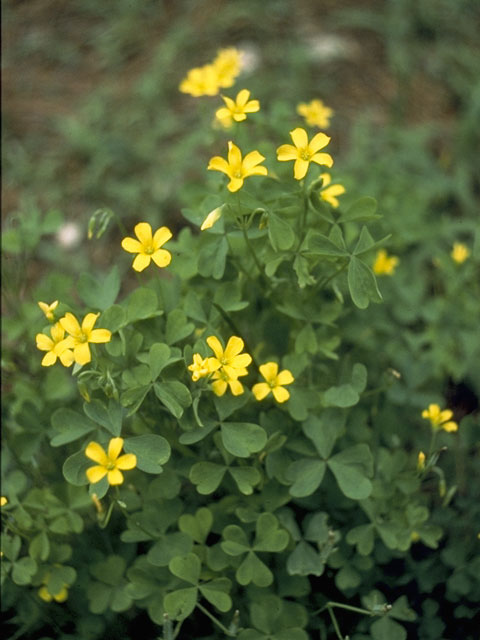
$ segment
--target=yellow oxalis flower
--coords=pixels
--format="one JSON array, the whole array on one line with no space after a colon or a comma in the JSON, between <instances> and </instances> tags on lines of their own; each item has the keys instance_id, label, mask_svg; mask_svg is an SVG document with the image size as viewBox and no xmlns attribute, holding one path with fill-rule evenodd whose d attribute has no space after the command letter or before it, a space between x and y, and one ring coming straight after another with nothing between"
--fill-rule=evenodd
<instances>
[{"instance_id":1,"label":"yellow oxalis flower","mask_svg":"<svg viewBox=\"0 0 480 640\"><path fill-rule=\"evenodd\" d=\"M469 257L470 253L469 249L464 245L455 241L451 254L450 254L452 258L456 263L461 264Z\"/></svg>"},{"instance_id":2,"label":"yellow oxalis flower","mask_svg":"<svg viewBox=\"0 0 480 640\"><path fill-rule=\"evenodd\" d=\"M295 179L300 180L304 178L311 162L330 167L333 165L333 159L328 153L318 153L318 151L328 145L330 138L323 133L316 134L309 143L307 132L302 128L297 128L289 132L294 145L286 144L280 146L277 150L277 159L280 161L295 161L294 168L294 175Z\"/></svg>"},{"instance_id":3,"label":"yellow oxalis flower","mask_svg":"<svg viewBox=\"0 0 480 640\"><path fill-rule=\"evenodd\" d=\"M213 62L213 66L215 71L218 84L221 88L226 88L231 87L234 83L236 78L240 72L242 67L241 52L237 49L231 46L230 48L219 50L216 57Z\"/></svg>"},{"instance_id":4,"label":"yellow oxalis flower","mask_svg":"<svg viewBox=\"0 0 480 640\"><path fill-rule=\"evenodd\" d=\"M297 107L297 113L304 117L307 125L312 126L317 126L320 128L327 128L330 123L330 119L335 111L325 105L321 100L315 99L308 103L300 103Z\"/></svg>"},{"instance_id":5,"label":"yellow oxalis flower","mask_svg":"<svg viewBox=\"0 0 480 640\"><path fill-rule=\"evenodd\" d=\"M204 220L200 228L202 231L213 227L216 222L220 219L222 215L223 205L211 211Z\"/></svg>"},{"instance_id":6,"label":"yellow oxalis flower","mask_svg":"<svg viewBox=\"0 0 480 640\"><path fill-rule=\"evenodd\" d=\"M106 474L109 485L119 485L123 483L124 479L121 470L129 470L135 468L138 460L134 454L125 454L119 457L124 441L121 437L111 438L108 447L108 452L106 453L102 446L95 442L90 442L85 451L86 456L98 464L87 469L86 474L90 483L98 483Z\"/></svg>"},{"instance_id":7,"label":"yellow oxalis flower","mask_svg":"<svg viewBox=\"0 0 480 640\"><path fill-rule=\"evenodd\" d=\"M75 344L74 340L70 336L65 339L65 329L59 321L50 328L51 338L45 334L39 332L36 336L36 345L39 350L48 352L43 358L41 364L43 366L51 366L59 359L62 364L67 367L71 366L74 361L74 354L71 350Z\"/></svg>"},{"instance_id":8,"label":"yellow oxalis flower","mask_svg":"<svg viewBox=\"0 0 480 640\"><path fill-rule=\"evenodd\" d=\"M179 87L180 91L191 95L195 97L198 97L206 95L211 96L218 94L220 86L218 79L218 74L213 64L209 64L202 67L197 67L188 71L186 78L183 79Z\"/></svg>"},{"instance_id":9,"label":"yellow oxalis flower","mask_svg":"<svg viewBox=\"0 0 480 640\"><path fill-rule=\"evenodd\" d=\"M45 317L49 320L53 320L54 316L53 312L56 308L58 306L59 302L60 301L56 300L50 304L44 302L38 301L38 305L45 315Z\"/></svg>"},{"instance_id":10,"label":"yellow oxalis flower","mask_svg":"<svg viewBox=\"0 0 480 640\"><path fill-rule=\"evenodd\" d=\"M1 496L0 499L0 507L1 507L5 506L8 502L8 498L7 500L6 496Z\"/></svg>"},{"instance_id":11,"label":"yellow oxalis flower","mask_svg":"<svg viewBox=\"0 0 480 640\"><path fill-rule=\"evenodd\" d=\"M192 364L188 366L188 370L192 371L192 380L196 382L201 378L206 376L210 374L211 370L208 365L209 361L209 358L203 358L200 353L193 354L193 360Z\"/></svg>"},{"instance_id":12,"label":"yellow oxalis flower","mask_svg":"<svg viewBox=\"0 0 480 640\"><path fill-rule=\"evenodd\" d=\"M207 337L207 343L216 356L208 358L208 367L210 372L214 372L212 388L215 394L219 396L223 395L228 387L229 387L233 395L239 395L243 393L243 385L238 381L238 377L248 375L247 367L251 363L252 359L250 355L246 353L241 353L244 347L244 343L242 339L236 336L231 336L224 350L218 338L214 336Z\"/></svg>"},{"instance_id":13,"label":"yellow oxalis flower","mask_svg":"<svg viewBox=\"0 0 480 640\"><path fill-rule=\"evenodd\" d=\"M100 314L90 313L86 315L80 325L76 317L71 313L67 313L59 322L62 328L67 331L72 339L73 356L76 363L82 365L86 364L91 361L91 355L89 343L103 343L111 341L111 331L106 329L93 329L95 323Z\"/></svg>"},{"instance_id":14,"label":"yellow oxalis flower","mask_svg":"<svg viewBox=\"0 0 480 640\"><path fill-rule=\"evenodd\" d=\"M217 396L223 396L229 386L231 393L235 396L240 395L244 392L244 388L240 381L236 378L239 376L247 375L247 369L227 369L223 367L214 372L212 379L215 381L212 384L212 389Z\"/></svg>"},{"instance_id":15,"label":"yellow oxalis flower","mask_svg":"<svg viewBox=\"0 0 480 640\"><path fill-rule=\"evenodd\" d=\"M152 259L158 267L165 267L169 265L172 257L170 252L161 248L166 242L172 238L172 232L165 226L161 227L152 235L152 229L150 224L145 222L140 222L134 228L134 232L138 239L127 237L122 240L121 245L124 250L130 253L137 253L132 265L134 270L140 272L149 266Z\"/></svg>"},{"instance_id":16,"label":"yellow oxalis flower","mask_svg":"<svg viewBox=\"0 0 480 640\"><path fill-rule=\"evenodd\" d=\"M388 256L387 252L383 249L380 249L377 253L373 266L373 270L376 275L393 275L396 267L399 262L398 257L394 256Z\"/></svg>"},{"instance_id":17,"label":"yellow oxalis flower","mask_svg":"<svg viewBox=\"0 0 480 640\"><path fill-rule=\"evenodd\" d=\"M212 157L208 166L208 170L213 170L225 173L230 179L227 187L232 193L237 191L242 187L245 178L256 175L267 175L267 168L263 166L257 166L266 159L256 150L249 153L242 160L242 155L240 149L232 141L228 141L228 161L219 156Z\"/></svg>"},{"instance_id":18,"label":"yellow oxalis flower","mask_svg":"<svg viewBox=\"0 0 480 640\"><path fill-rule=\"evenodd\" d=\"M343 185L337 184L330 185L331 181L331 176L327 173L322 173L320 176L323 181L321 189L319 194L321 198L330 204L335 208L339 207L339 202L337 197L345 193L345 189Z\"/></svg>"},{"instance_id":19,"label":"yellow oxalis flower","mask_svg":"<svg viewBox=\"0 0 480 640\"><path fill-rule=\"evenodd\" d=\"M50 602L54 600L58 603L62 603L66 601L68 597L68 585L64 584L60 590L57 593L52 595L48 590L46 585L41 586L39 590L38 589L38 594L41 599L46 602Z\"/></svg>"},{"instance_id":20,"label":"yellow oxalis flower","mask_svg":"<svg viewBox=\"0 0 480 640\"><path fill-rule=\"evenodd\" d=\"M425 468L425 463L426 457L424 452L422 451L421 450L418 454L417 463L417 470L422 472Z\"/></svg>"},{"instance_id":21,"label":"yellow oxalis flower","mask_svg":"<svg viewBox=\"0 0 480 640\"><path fill-rule=\"evenodd\" d=\"M439 405L435 404L430 404L428 408L422 411L422 417L429 420L433 430L438 430L442 429L448 432L454 432L458 430L458 426L456 422L452 421L453 413L450 409L441 410Z\"/></svg>"},{"instance_id":22,"label":"yellow oxalis flower","mask_svg":"<svg viewBox=\"0 0 480 640\"><path fill-rule=\"evenodd\" d=\"M250 90L244 89L239 92L234 100L225 96L221 96L227 106L221 108L216 111L216 118L223 121L229 118L229 117L237 122L244 121L247 117L246 113L251 113L258 112L260 108L260 104L258 100L249 100L250 94Z\"/></svg>"},{"instance_id":23,"label":"yellow oxalis flower","mask_svg":"<svg viewBox=\"0 0 480 640\"><path fill-rule=\"evenodd\" d=\"M286 369L278 372L278 364L274 362L269 362L260 366L259 369L266 382L257 383L252 387L252 391L255 397L259 402L272 393L276 401L280 403L286 402L289 398L291 393L283 386L294 382L294 378L291 372Z\"/></svg>"}]
</instances>

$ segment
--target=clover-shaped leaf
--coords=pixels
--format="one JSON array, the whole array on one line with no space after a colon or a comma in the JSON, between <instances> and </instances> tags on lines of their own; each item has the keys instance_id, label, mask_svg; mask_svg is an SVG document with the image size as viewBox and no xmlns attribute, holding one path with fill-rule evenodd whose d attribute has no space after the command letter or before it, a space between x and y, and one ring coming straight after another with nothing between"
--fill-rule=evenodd
<instances>
[{"instance_id":1,"label":"clover-shaped leaf","mask_svg":"<svg viewBox=\"0 0 480 640\"><path fill-rule=\"evenodd\" d=\"M243 554L250 549L247 537L243 529L236 525L228 525L223 531L224 540L221 544L223 551L229 555L236 556Z\"/></svg>"},{"instance_id":2,"label":"clover-shaped leaf","mask_svg":"<svg viewBox=\"0 0 480 640\"><path fill-rule=\"evenodd\" d=\"M211 511L205 507L201 507L196 511L195 515L189 514L184 514L180 516L178 524L181 531L187 533L196 542L200 544L204 543L211 529L213 521L213 517Z\"/></svg>"},{"instance_id":3,"label":"clover-shaped leaf","mask_svg":"<svg viewBox=\"0 0 480 640\"><path fill-rule=\"evenodd\" d=\"M259 471L252 467L232 467L228 469L231 476L232 476L241 492L246 495L251 495L253 492L253 487L259 483L262 477Z\"/></svg>"},{"instance_id":4,"label":"clover-shaped leaf","mask_svg":"<svg viewBox=\"0 0 480 640\"><path fill-rule=\"evenodd\" d=\"M195 608L197 600L198 591L196 587L189 587L171 592L164 597L163 604L165 611L171 619L183 620L189 616Z\"/></svg>"},{"instance_id":5,"label":"clover-shaped leaf","mask_svg":"<svg viewBox=\"0 0 480 640\"><path fill-rule=\"evenodd\" d=\"M234 456L245 458L254 453L261 451L267 442L267 435L264 429L256 424L248 423L232 423L223 423L221 427L222 442L226 450Z\"/></svg>"},{"instance_id":6,"label":"clover-shaped leaf","mask_svg":"<svg viewBox=\"0 0 480 640\"><path fill-rule=\"evenodd\" d=\"M290 494L295 497L304 497L313 494L320 485L324 476L326 468L326 464L324 460L312 459L302 459L294 462L289 466L287 471L288 477L293 483L290 489Z\"/></svg>"},{"instance_id":7,"label":"clover-shaped leaf","mask_svg":"<svg viewBox=\"0 0 480 640\"><path fill-rule=\"evenodd\" d=\"M173 574L181 579L194 585L197 584L200 576L201 566L201 561L195 554L191 553L184 556L175 556L169 563L169 569Z\"/></svg>"},{"instance_id":8,"label":"clover-shaped leaf","mask_svg":"<svg viewBox=\"0 0 480 640\"><path fill-rule=\"evenodd\" d=\"M279 552L285 549L289 540L289 534L283 529L279 529L279 523L277 519L273 514L267 513L263 513L258 517L256 528L256 536L253 549L256 551Z\"/></svg>"},{"instance_id":9,"label":"clover-shaped leaf","mask_svg":"<svg viewBox=\"0 0 480 640\"><path fill-rule=\"evenodd\" d=\"M273 574L263 562L256 555L253 551L248 551L248 554L239 567L236 572L236 578L239 584L245 586L251 582L260 587L266 587L273 583Z\"/></svg>"},{"instance_id":10,"label":"clover-shaped leaf","mask_svg":"<svg viewBox=\"0 0 480 640\"><path fill-rule=\"evenodd\" d=\"M366 498L371 494L372 488L372 484L367 476L373 475L373 459L369 447L365 444L358 444L343 451L330 458L327 463L329 468L334 475L342 492L348 497L355 500L362 500Z\"/></svg>"},{"instance_id":11,"label":"clover-shaped leaf","mask_svg":"<svg viewBox=\"0 0 480 640\"><path fill-rule=\"evenodd\" d=\"M189 478L193 484L197 485L197 490L200 494L207 495L214 492L220 484L225 474L227 468L225 465L221 465L209 462L203 462L195 463L190 470Z\"/></svg>"},{"instance_id":12,"label":"clover-shaped leaf","mask_svg":"<svg viewBox=\"0 0 480 640\"><path fill-rule=\"evenodd\" d=\"M225 612L230 610L232 606L232 601L227 592L230 590L231 582L228 578L216 578L204 584L199 585L199 589L203 596L220 611Z\"/></svg>"}]
</instances>

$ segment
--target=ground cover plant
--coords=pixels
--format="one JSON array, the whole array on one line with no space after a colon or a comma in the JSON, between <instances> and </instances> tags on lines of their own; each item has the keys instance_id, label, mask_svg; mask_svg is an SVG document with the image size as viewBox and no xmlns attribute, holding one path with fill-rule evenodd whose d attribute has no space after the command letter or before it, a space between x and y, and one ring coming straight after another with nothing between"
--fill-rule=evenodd
<instances>
[{"instance_id":1,"label":"ground cover plant","mask_svg":"<svg viewBox=\"0 0 480 640\"><path fill-rule=\"evenodd\" d=\"M306 93L285 99L274 85L263 92L261 78L246 74L243 49L228 43L177 68L174 99L183 106L190 129L181 135L183 116L165 106L165 127L175 125L175 149L166 156L174 168L159 198L166 207L175 200L183 215L158 216L154 198L144 210L130 208L142 193L119 189L117 199L90 192L96 211L81 221L89 239L88 253L74 245L72 266L50 237L64 227L65 213L27 200L3 233L6 312L3 367L6 380L2 461L2 578L6 627L11 638L129 638L141 624L147 637L271 639L346 638L472 638L480 588L478 456L480 378L478 341L480 240L472 143L479 93L464 98L464 115L451 143L429 125L401 127L402 105L395 105L392 124L379 133L370 118L361 116L353 129L349 156L337 152L335 120L342 117L325 95ZM397 11L393 2L382 23L363 14L363 27L388 30ZM442 21L422 3L418 20L435 30ZM139 148L146 162L152 149L144 131ZM358 14L345 12L336 20L359 22ZM106 178L113 192L121 182L121 175ZM466 97L467 81L457 81L455 91ZM402 40L389 53L401 61ZM104 148L98 154L100 166L110 154ZM95 186L95 171L81 179ZM72 147L87 140L82 129ZM145 101L155 103L146 83ZM399 67L399 87L407 80Z\"/></svg>"}]
</instances>

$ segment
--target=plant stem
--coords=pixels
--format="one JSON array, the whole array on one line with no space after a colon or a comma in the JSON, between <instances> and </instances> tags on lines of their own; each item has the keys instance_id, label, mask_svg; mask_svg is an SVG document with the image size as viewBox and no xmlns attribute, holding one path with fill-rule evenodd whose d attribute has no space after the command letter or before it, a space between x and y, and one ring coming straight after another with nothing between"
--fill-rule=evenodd
<instances>
[{"instance_id":1,"label":"plant stem","mask_svg":"<svg viewBox=\"0 0 480 640\"><path fill-rule=\"evenodd\" d=\"M218 311L227 324L228 324L236 336L241 337L244 343L246 351L252 356L253 363L258 369L258 365L255 360L254 356L252 355L252 351L248 344L247 340L242 336L242 333L228 314L221 306L214 302L213 305Z\"/></svg>"},{"instance_id":2,"label":"plant stem","mask_svg":"<svg viewBox=\"0 0 480 640\"><path fill-rule=\"evenodd\" d=\"M244 223L242 221L242 227L241 225L243 235L247 246L254 260L256 266L259 271L260 274L263 274L263 270L255 251L252 246Z\"/></svg>"},{"instance_id":3,"label":"plant stem","mask_svg":"<svg viewBox=\"0 0 480 640\"><path fill-rule=\"evenodd\" d=\"M317 290L320 290L324 288L329 282L346 269L348 262L345 262L343 265L332 274L321 282L319 284L317 287Z\"/></svg>"},{"instance_id":4,"label":"plant stem","mask_svg":"<svg viewBox=\"0 0 480 640\"><path fill-rule=\"evenodd\" d=\"M229 637L236 637L236 634L233 633L228 629L212 614L204 607L198 602L197 602L196 606L208 617Z\"/></svg>"},{"instance_id":5,"label":"plant stem","mask_svg":"<svg viewBox=\"0 0 480 640\"><path fill-rule=\"evenodd\" d=\"M335 615L332 609L329 605L327 605L327 609L328 611L338 639L340 640L344 640L343 636L342 635Z\"/></svg>"}]
</instances>

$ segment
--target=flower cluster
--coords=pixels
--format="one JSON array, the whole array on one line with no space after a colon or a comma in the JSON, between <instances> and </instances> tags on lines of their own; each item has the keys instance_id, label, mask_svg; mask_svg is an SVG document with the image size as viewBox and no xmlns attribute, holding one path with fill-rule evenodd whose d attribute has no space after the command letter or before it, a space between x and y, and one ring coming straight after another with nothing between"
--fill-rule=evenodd
<instances>
[{"instance_id":1,"label":"flower cluster","mask_svg":"<svg viewBox=\"0 0 480 640\"><path fill-rule=\"evenodd\" d=\"M260 104L258 100L250 100L250 91L246 89L242 89L237 95L234 100L226 96L222 96L226 106L218 109L215 115L218 121L225 127L229 127L234 122L241 122L247 119L247 113L251 113L258 112L260 108Z\"/></svg>"},{"instance_id":2,"label":"flower cluster","mask_svg":"<svg viewBox=\"0 0 480 640\"><path fill-rule=\"evenodd\" d=\"M243 385L238 378L248 375L248 367L253 360L248 353L243 353L244 343L240 337L231 335L224 349L216 336L209 336L206 341L215 357L202 357L200 353L193 354L193 362L188 367L192 374L192 379L195 383L202 378L208 378L212 380L212 390L218 396L223 396L228 388L234 396L240 395L245 392ZM283 386L292 383L294 379L290 371L284 370L278 373L278 364L270 362L259 367L260 372L266 381L253 385L252 392L259 402L272 393L277 402L282 403L289 399L290 393Z\"/></svg>"},{"instance_id":3,"label":"flower cluster","mask_svg":"<svg viewBox=\"0 0 480 640\"><path fill-rule=\"evenodd\" d=\"M111 332L106 329L94 329L95 322L100 314L88 313L84 318L81 325L75 316L68 311L62 318L50 328L50 336L40 332L36 336L36 345L39 350L47 352L41 362L42 366L51 366L59 359L63 366L69 367L75 362L80 365L88 364L92 359L89 343L103 343L111 341Z\"/></svg>"},{"instance_id":4,"label":"flower cluster","mask_svg":"<svg viewBox=\"0 0 480 640\"><path fill-rule=\"evenodd\" d=\"M234 48L221 49L212 63L191 69L179 86L180 91L191 95L197 97L206 95L210 96L217 95L221 88L227 88L232 86L241 70L241 55L240 51Z\"/></svg>"},{"instance_id":5,"label":"flower cluster","mask_svg":"<svg viewBox=\"0 0 480 640\"><path fill-rule=\"evenodd\" d=\"M305 121L308 126L316 126L320 128L327 128L330 123L330 119L334 113L332 109L328 107L320 100L315 99L308 103L300 103L297 107L297 113L305 118Z\"/></svg>"},{"instance_id":6,"label":"flower cluster","mask_svg":"<svg viewBox=\"0 0 480 640\"><path fill-rule=\"evenodd\" d=\"M458 264L462 264L468 258L470 254L470 250L463 243L455 242L453 246L452 250L450 254L453 260Z\"/></svg>"},{"instance_id":7,"label":"flower cluster","mask_svg":"<svg viewBox=\"0 0 480 640\"><path fill-rule=\"evenodd\" d=\"M396 267L399 261L398 257L394 256L389 256L384 249L380 249L377 253L373 266L373 270L376 275L393 275Z\"/></svg>"},{"instance_id":8,"label":"flower cluster","mask_svg":"<svg viewBox=\"0 0 480 640\"><path fill-rule=\"evenodd\" d=\"M439 405L435 404L430 404L428 408L422 411L422 418L429 420L434 431L443 430L450 432L454 432L458 430L458 424L451 420L453 413L450 409L441 410Z\"/></svg>"}]
</instances>

